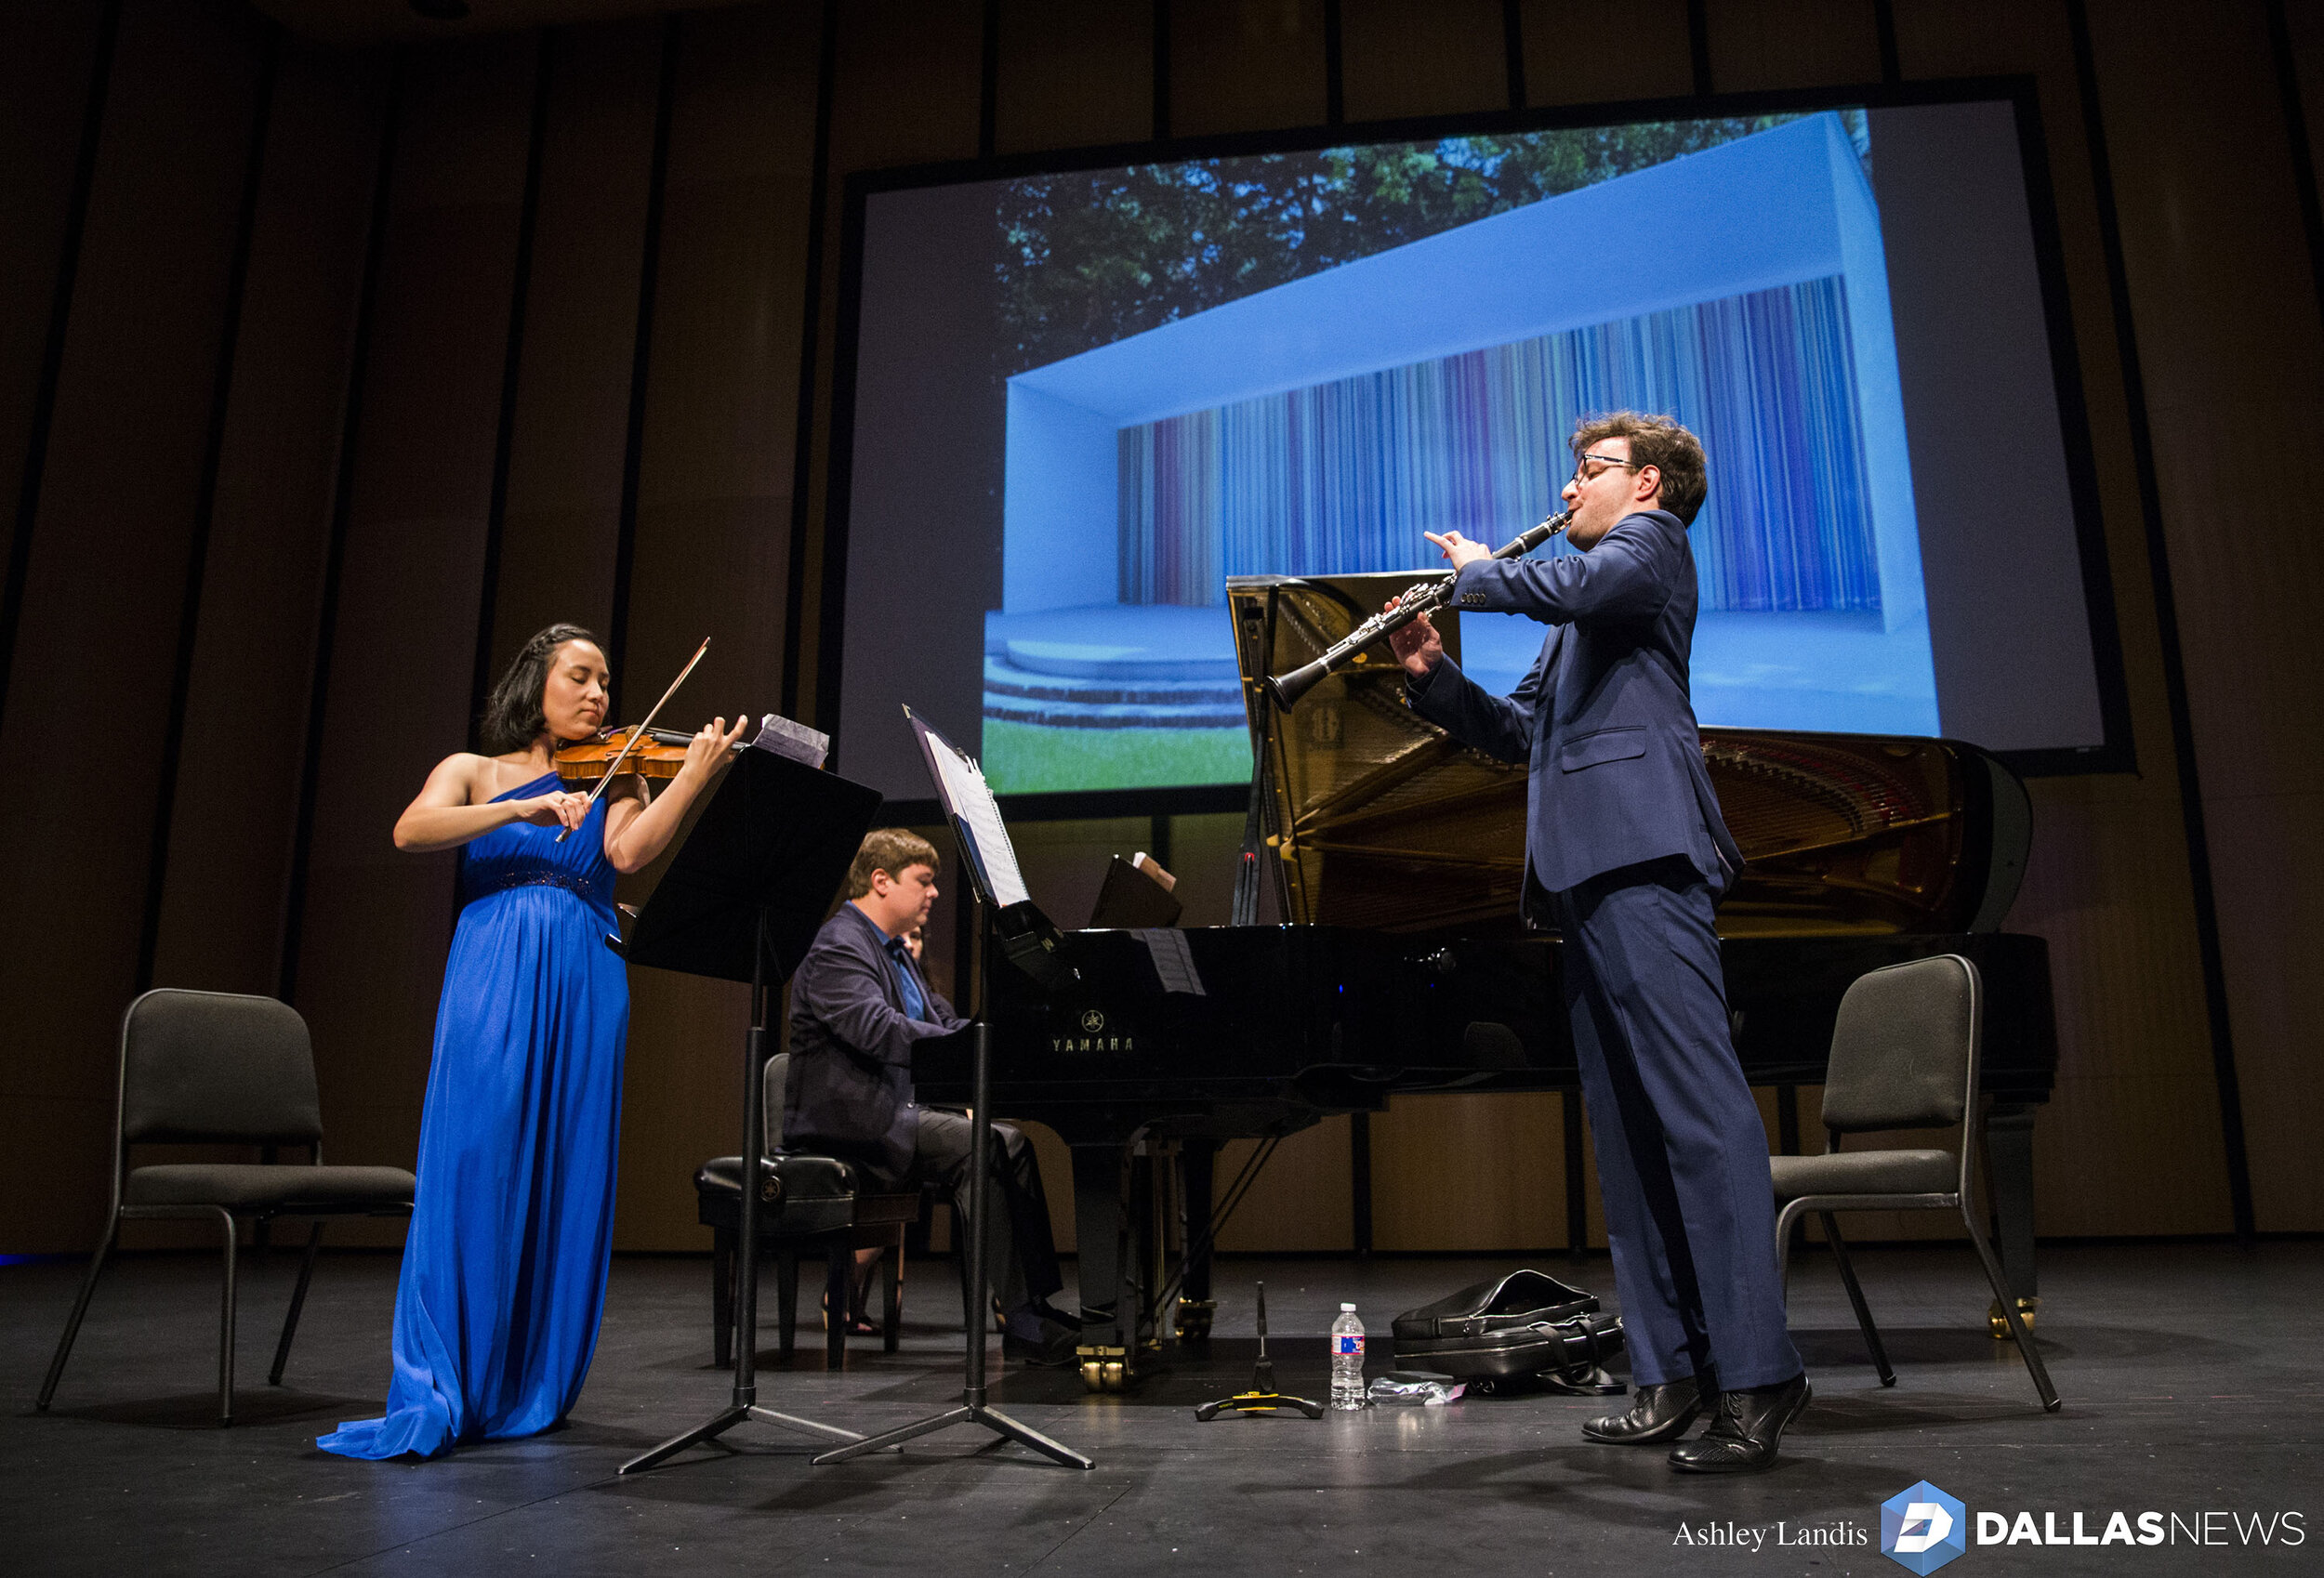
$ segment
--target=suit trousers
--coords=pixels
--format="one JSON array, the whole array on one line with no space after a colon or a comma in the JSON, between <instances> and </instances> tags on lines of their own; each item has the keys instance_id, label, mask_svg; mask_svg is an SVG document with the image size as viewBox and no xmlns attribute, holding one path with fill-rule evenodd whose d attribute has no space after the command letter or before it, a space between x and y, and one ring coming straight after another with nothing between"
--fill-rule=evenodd
<instances>
[{"instance_id":1,"label":"suit trousers","mask_svg":"<svg viewBox=\"0 0 2324 1578\"><path fill-rule=\"evenodd\" d=\"M1645 1386L1698 1374L1729 1390L1782 1383L1802 1373L1802 1362L1789 1339L1774 1242L1774 1208L1765 1129L1733 1048L1710 887L1687 860L1673 858L1617 869L1552 896L1561 933L1565 999L1577 1049L1633 1379Z\"/></svg>"},{"instance_id":2,"label":"suit trousers","mask_svg":"<svg viewBox=\"0 0 2324 1578\"><path fill-rule=\"evenodd\" d=\"M1048 1207L1036 1155L1029 1140L1011 1124L993 1123L989 1156L993 1183L987 1197L995 1207L984 1228L986 1282L1006 1313L1061 1292L1063 1286ZM961 1113L940 1108L918 1108L912 1177L906 1181L931 1183L947 1190L954 1207L957 1231L971 1230L971 1119Z\"/></svg>"}]
</instances>

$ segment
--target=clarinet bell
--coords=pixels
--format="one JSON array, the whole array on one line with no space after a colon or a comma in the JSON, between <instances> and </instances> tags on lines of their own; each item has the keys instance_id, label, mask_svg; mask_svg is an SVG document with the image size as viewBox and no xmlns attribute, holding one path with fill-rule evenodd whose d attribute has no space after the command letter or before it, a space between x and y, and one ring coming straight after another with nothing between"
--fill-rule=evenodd
<instances>
[{"instance_id":1,"label":"clarinet bell","mask_svg":"<svg viewBox=\"0 0 2324 1578\"><path fill-rule=\"evenodd\" d=\"M1263 682L1263 687L1279 709L1288 712L1318 683L1335 669L1327 655L1290 672L1271 677Z\"/></svg>"}]
</instances>

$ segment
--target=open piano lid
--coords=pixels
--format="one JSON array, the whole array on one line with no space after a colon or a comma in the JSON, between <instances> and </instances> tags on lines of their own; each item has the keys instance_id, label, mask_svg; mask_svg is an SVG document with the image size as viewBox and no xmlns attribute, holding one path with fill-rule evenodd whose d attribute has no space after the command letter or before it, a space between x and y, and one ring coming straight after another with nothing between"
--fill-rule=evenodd
<instances>
[{"instance_id":1,"label":"open piano lid","mask_svg":"<svg viewBox=\"0 0 2324 1578\"><path fill-rule=\"evenodd\" d=\"M1287 920L1394 930L1515 927L1522 885L1526 771L1460 745L1404 705L1400 671L1382 642L1353 667L1325 679L1288 715L1274 707L1258 682L1314 659L1413 578L1407 572L1306 578L1231 577L1227 592L1254 746L1269 755L1275 849ZM1939 739L1704 729L1703 754L1729 827L1749 863L1718 912L1723 936L1842 936L1997 930L2018 888L2031 825L2024 787L1999 761L1974 745ZM1459 653L1457 612L1435 615L1449 651Z\"/></svg>"}]
</instances>

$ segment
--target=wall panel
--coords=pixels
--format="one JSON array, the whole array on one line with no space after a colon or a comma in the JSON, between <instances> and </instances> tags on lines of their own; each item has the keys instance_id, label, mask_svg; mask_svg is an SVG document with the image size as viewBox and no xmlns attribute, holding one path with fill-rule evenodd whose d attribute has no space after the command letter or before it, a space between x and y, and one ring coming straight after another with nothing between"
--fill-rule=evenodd
<instances>
[{"instance_id":1,"label":"wall panel","mask_svg":"<svg viewBox=\"0 0 2324 1578\"><path fill-rule=\"evenodd\" d=\"M99 73L105 8L81 0L29 0L0 11L0 211L10 217L0 229L0 564L7 564L16 528L23 472L46 359L59 262L71 222L83 128L89 96L103 89Z\"/></svg>"},{"instance_id":2,"label":"wall panel","mask_svg":"<svg viewBox=\"0 0 2324 1578\"><path fill-rule=\"evenodd\" d=\"M409 1165L414 1154L454 908L454 851L413 857L392 848L391 825L438 759L465 746L503 362L531 119L536 40L528 33L415 53L407 72L367 372L337 602L295 1003L311 1024L337 1160Z\"/></svg>"},{"instance_id":3,"label":"wall panel","mask_svg":"<svg viewBox=\"0 0 2324 1578\"><path fill-rule=\"evenodd\" d=\"M815 449L810 459L811 506L802 568L809 594L801 598L802 627L797 634L799 697L802 715L813 722L821 686L820 653L828 454L837 327L845 178L856 171L973 157L978 152L983 56L982 7L931 0L879 0L839 7L837 49L820 298L814 418Z\"/></svg>"},{"instance_id":4,"label":"wall panel","mask_svg":"<svg viewBox=\"0 0 2324 1578\"><path fill-rule=\"evenodd\" d=\"M278 987L283 926L351 336L360 290L385 94L384 59L361 58L286 40L273 96L222 442L172 817L153 978L157 983L271 994Z\"/></svg>"},{"instance_id":5,"label":"wall panel","mask_svg":"<svg viewBox=\"0 0 2324 1578\"><path fill-rule=\"evenodd\" d=\"M1694 89L1686 0L1523 0L1521 14L1528 103L1538 106L1578 104L1684 96Z\"/></svg>"},{"instance_id":6,"label":"wall panel","mask_svg":"<svg viewBox=\"0 0 2324 1578\"><path fill-rule=\"evenodd\" d=\"M944 0L858 0L841 7L833 141L834 173L975 156L981 101L984 7Z\"/></svg>"},{"instance_id":7,"label":"wall panel","mask_svg":"<svg viewBox=\"0 0 2324 1578\"><path fill-rule=\"evenodd\" d=\"M1221 926L1230 922L1245 820L1242 812L1176 816L1170 819L1170 858L1166 864L1179 881L1172 893L1182 904L1182 926Z\"/></svg>"},{"instance_id":8,"label":"wall panel","mask_svg":"<svg viewBox=\"0 0 2324 1578\"><path fill-rule=\"evenodd\" d=\"M1507 51L1503 7L1497 0L1444 0L1423 8L1393 0L1342 0L1343 73L1346 118L1351 122L1448 114L1508 107Z\"/></svg>"},{"instance_id":9,"label":"wall panel","mask_svg":"<svg viewBox=\"0 0 2324 1578\"><path fill-rule=\"evenodd\" d=\"M1871 0L1722 0L1707 7L1713 90L1719 93L1879 82L1882 71Z\"/></svg>"},{"instance_id":10,"label":"wall panel","mask_svg":"<svg viewBox=\"0 0 2324 1578\"><path fill-rule=\"evenodd\" d=\"M1323 124L1327 91L1322 0L1173 0L1170 45L1171 130L1179 138Z\"/></svg>"},{"instance_id":11,"label":"wall panel","mask_svg":"<svg viewBox=\"0 0 2324 1578\"><path fill-rule=\"evenodd\" d=\"M2027 73L2035 77L2070 299L2140 771L2032 782L2036 835L2024 888L2006 924L2050 939L2061 1045L2059 1088L2036 1127L2037 1227L2051 1235L2147 1231L2133 1210L2159 1142L2172 1150L2179 1190L2172 1214L2183 1231L2223 1231L2231 1225L2217 1098L2201 1098L2212 1067L2195 914L2123 371L2115 331L2083 112L2064 7L1896 0L1897 49L1906 79ZM2093 1128L2101 1112L2127 1129Z\"/></svg>"},{"instance_id":12,"label":"wall panel","mask_svg":"<svg viewBox=\"0 0 2324 1578\"><path fill-rule=\"evenodd\" d=\"M1036 149L1068 148L1144 140L1153 133L1153 0L1003 0L1000 18L1000 53L996 119L996 150L1002 153Z\"/></svg>"},{"instance_id":13,"label":"wall panel","mask_svg":"<svg viewBox=\"0 0 2324 1578\"><path fill-rule=\"evenodd\" d=\"M1287 1137L1252 1186L1239 1209L1218 1234L1217 1248L1228 1253L1303 1252L1346 1253L1353 1248L1353 1198L1350 1184L1350 1119L1340 1115ZM1258 1144L1239 1139L1221 1146L1216 1161L1216 1186L1221 1194Z\"/></svg>"},{"instance_id":14,"label":"wall panel","mask_svg":"<svg viewBox=\"0 0 2324 1578\"><path fill-rule=\"evenodd\" d=\"M2284 43L2289 51L2292 71L2291 91L2296 95L2305 129L2308 156L2313 171L2324 171L2324 12L2313 6L2286 2L2278 6L2284 23ZM2324 259L2310 257L2312 272Z\"/></svg>"},{"instance_id":15,"label":"wall panel","mask_svg":"<svg viewBox=\"0 0 2324 1578\"><path fill-rule=\"evenodd\" d=\"M257 29L202 4L158 1L128 7L121 30L29 559L23 611L0 746L29 761L54 756L54 741L100 736L116 743L99 768L16 797L0 832L0 848L22 892L37 896L40 924L19 928L0 962L0 982L20 1006L20 1043L46 1055L11 1060L4 1081L10 1198L53 1202L12 1225L25 1250L74 1248L92 1241L101 1218L115 1085L117 1021L133 988L148 879L165 729L257 84Z\"/></svg>"},{"instance_id":16,"label":"wall panel","mask_svg":"<svg viewBox=\"0 0 2324 1578\"><path fill-rule=\"evenodd\" d=\"M488 662L495 677L533 633L558 620L580 623L610 639L634 347L661 54L661 24L646 20L560 33L551 54L549 95L521 349ZM624 699L649 705L658 686L627 686Z\"/></svg>"},{"instance_id":17,"label":"wall panel","mask_svg":"<svg viewBox=\"0 0 2324 1578\"><path fill-rule=\"evenodd\" d=\"M1380 1251L1525 1251L1565 1245L1567 1236L1563 1096L1555 1093L1400 1096L1372 1123L1374 1244ZM1594 1155L1584 1141L1590 1168L1586 1189L1591 1243L1603 1246L1605 1239L1594 1173Z\"/></svg>"},{"instance_id":18,"label":"wall panel","mask_svg":"<svg viewBox=\"0 0 2324 1578\"><path fill-rule=\"evenodd\" d=\"M2264 7L2254 0L2213 10L2199 30L2174 26L2175 11L2146 4L2106 8L2092 18L2093 49L2115 162L2125 260L2133 299L2204 808L2258 1224L2264 1230L2324 1229L2324 1158L2297 1113L2313 1105L2323 1040L2289 967L2302 925L2313 926L2324 875L2324 800L2313 767L2312 633L2314 591L2324 580L2317 506L2277 473L2283 433L2313 431L2324 414L2324 323L2317 319L2313 260L2295 223L2298 199L2282 103L2254 70L2270 59Z\"/></svg>"},{"instance_id":19,"label":"wall panel","mask_svg":"<svg viewBox=\"0 0 2324 1578\"><path fill-rule=\"evenodd\" d=\"M687 16L680 26L648 375L622 705L626 717L650 704L706 635L713 651L671 705L671 722L694 727L713 717L779 706L819 23L815 7L788 7ZM626 1248L701 1248L690 1177L705 1156L734 1153L740 1132L738 1064L748 1018L747 989L634 968L617 1243ZM625 886L641 893L658 872Z\"/></svg>"}]
</instances>

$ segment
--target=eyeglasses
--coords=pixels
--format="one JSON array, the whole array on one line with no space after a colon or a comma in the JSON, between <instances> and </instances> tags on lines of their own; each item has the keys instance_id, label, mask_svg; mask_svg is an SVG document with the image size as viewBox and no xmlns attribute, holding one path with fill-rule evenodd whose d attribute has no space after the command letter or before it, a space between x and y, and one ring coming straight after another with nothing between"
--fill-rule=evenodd
<instances>
[{"instance_id":1,"label":"eyeglasses","mask_svg":"<svg viewBox=\"0 0 2324 1578\"><path fill-rule=\"evenodd\" d=\"M1628 469L1639 469L1642 464L1613 456L1586 453L1578 456L1573 480L1577 483L1586 483L1602 472L1588 469L1590 462L1598 462L1601 467L1619 467Z\"/></svg>"}]
</instances>

